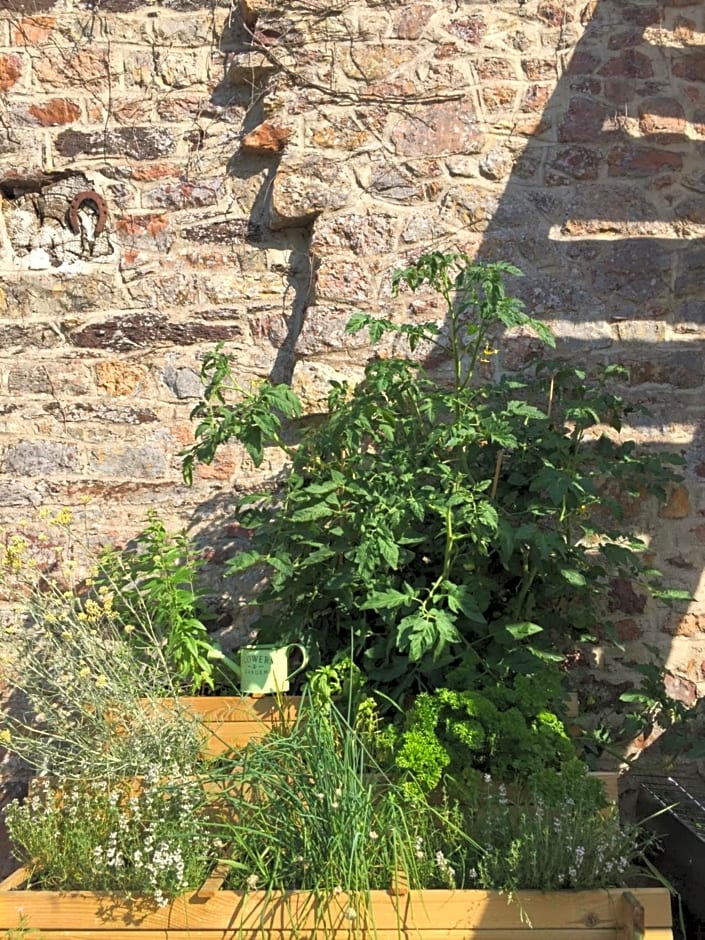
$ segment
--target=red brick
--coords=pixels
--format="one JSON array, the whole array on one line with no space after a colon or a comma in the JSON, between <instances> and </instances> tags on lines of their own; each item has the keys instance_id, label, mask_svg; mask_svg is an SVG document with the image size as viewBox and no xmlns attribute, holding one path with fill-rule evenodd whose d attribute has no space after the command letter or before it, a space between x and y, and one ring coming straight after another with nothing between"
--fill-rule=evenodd
<instances>
[{"instance_id":1,"label":"red brick","mask_svg":"<svg viewBox=\"0 0 705 940\"><path fill-rule=\"evenodd\" d=\"M705 82L705 52L700 51L686 53L680 52L678 58L675 59L672 68L673 75L691 82Z\"/></svg>"},{"instance_id":2,"label":"red brick","mask_svg":"<svg viewBox=\"0 0 705 940\"><path fill-rule=\"evenodd\" d=\"M561 27L571 20L565 8L565 4L553 2L543 2L538 5L537 14L538 18L551 27Z\"/></svg>"},{"instance_id":3,"label":"red brick","mask_svg":"<svg viewBox=\"0 0 705 940\"><path fill-rule=\"evenodd\" d=\"M76 103L64 98L53 98L38 104L29 106L28 111L41 126L57 126L70 124L80 118L80 109Z\"/></svg>"},{"instance_id":4,"label":"red brick","mask_svg":"<svg viewBox=\"0 0 705 940\"><path fill-rule=\"evenodd\" d=\"M644 134L684 134L686 122L684 109L677 99L663 96L646 99L640 103L638 111L640 131Z\"/></svg>"},{"instance_id":5,"label":"red brick","mask_svg":"<svg viewBox=\"0 0 705 940\"><path fill-rule=\"evenodd\" d=\"M418 39L434 11L434 6L420 3L415 3L402 11L395 25L395 33L398 38L413 40Z\"/></svg>"},{"instance_id":6,"label":"red brick","mask_svg":"<svg viewBox=\"0 0 705 940\"><path fill-rule=\"evenodd\" d=\"M20 57L13 54L7 55L0 55L0 92L8 91L11 87L15 85L22 72L22 65Z\"/></svg>"},{"instance_id":7,"label":"red brick","mask_svg":"<svg viewBox=\"0 0 705 940\"><path fill-rule=\"evenodd\" d=\"M269 122L264 122L246 135L242 141L242 150L246 152L268 154L281 152L285 148L291 137L291 130L282 126Z\"/></svg>"},{"instance_id":8,"label":"red brick","mask_svg":"<svg viewBox=\"0 0 705 940\"><path fill-rule=\"evenodd\" d=\"M679 171L682 166L682 156L678 153L656 148L643 147L636 144L627 144L614 148L609 152L607 160L608 166L608 176L613 177L648 178L661 171Z\"/></svg>"},{"instance_id":9,"label":"red brick","mask_svg":"<svg viewBox=\"0 0 705 940\"><path fill-rule=\"evenodd\" d=\"M621 76L631 78L653 78L653 67L650 57L634 49L627 49L609 61L599 70L599 74L608 77Z\"/></svg>"},{"instance_id":10,"label":"red brick","mask_svg":"<svg viewBox=\"0 0 705 940\"><path fill-rule=\"evenodd\" d=\"M584 142L593 144L603 136L603 126L608 115L607 109L599 103L588 98L576 97L570 100L568 109L559 127L558 134L559 141L566 143L573 143Z\"/></svg>"},{"instance_id":11,"label":"red brick","mask_svg":"<svg viewBox=\"0 0 705 940\"><path fill-rule=\"evenodd\" d=\"M12 46L24 46L38 44L44 42L50 35L56 22L56 18L52 16L30 16L12 24L10 33Z\"/></svg>"}]
</instances>

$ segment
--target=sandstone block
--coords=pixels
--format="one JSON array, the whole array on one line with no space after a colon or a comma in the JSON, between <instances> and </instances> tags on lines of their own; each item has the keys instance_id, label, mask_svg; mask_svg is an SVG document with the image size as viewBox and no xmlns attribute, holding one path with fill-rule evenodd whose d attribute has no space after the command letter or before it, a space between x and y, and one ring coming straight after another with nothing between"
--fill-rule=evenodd
<instances>
[{"instance_id":1,"label":"sandstone block","mask_svg":"<svg viewBox=\"0 0 705 940\"><path fill-rule=\"evenodd\" d=\"M63 49L48 49L33 61L33 74L34 82L45 88L65 90L72 87L84 89L89 88L94 92L108 87L108 81L111 71L109 49L93 46L75 51ZM113 77L117 80L117 73Z\"/></svg>"},{"instance_id":2,"label":"sandstone block","mask_svg":"<svg viewBox=\"0 0 705 940\"><path fill-rule=\"evenodd\" d=\"M595 144L603 137L603 127L608 116L607 108L599 102L586 97L575 97L570 100L568 109L558 128L559 141L563 143L580 143Z\"/></svg>"},{"instance_id":3,"label":"sandstone block","mask_svg":"<svg viewBox=\"0 0 705 940\"><path fill-rule=\"evenodd\" d=\"M687 488L684 484L679 484L674 486L670 493L666 504L660 507L658 514L660 518L667 519L682 519L688 517L692 512L689 493Z\"/></svg>"},{"instance_id":4,"label":"sandstone block","mask_svg":"<svg viewBox=\"0 0 705 940\"><path fill-rule=\"evenodd\" d=\"M479 45L483 41L487 28L484 19L480 16L472 16L465 19L453 19L447 24L446 29L449 33L463 41L472 45Z\"/></svg>"},{"instance_id":5,"label":"sandstone block","mask_svg":"<svg viewBox=\"0 0 705 940\"><path fill-rule=\"evenodd\" d=\"M142 366L120 360L106 360L96 364L96 384L110 396L134 395L144 388L147 378L147 370Z\"/></svg>"},{"instance_id":6,"label":"sandstone block","mask_svg":"<svg viewBox=\"0 0 705 940\"><path fill-rule=\"evenodd\" d=\"M644 134L674 134L679 135L685 133L686 121L685 113L682 105L677 98L663 96L661 97L648 98L640 102L638 109L640 131Z\"/></svg>"},{"instance_id":7,"label":"sandstone block","mask_svg":"<svg viewBox=\"0 0 705 940\"><path fill-rule=\"evenodd\" d=\"M272 228L278 229L309 224L322 211L340 209L347 204L351 191L351 185L344 163L313 156L296 163L281 163L272 186L270 223Z\"/></svg>"},{"instance_id":8,"label":"sandstone block","mask_svg":"<svg viewBox=\"0 0 705 940\"><path fill-rule=\"evenodd\" d=\"M65 98L55 98L31 105L26 109L39 126L59 126L69 124L79 119L80 115L80 108L75 102Z\"/></svg>"},{"instance_id":9,"label":"sandstone block","mask_svg":"<svg viewBox=\"0 0 705 940\"><path fill-rule=\"evenodd\" d=\"M22 73L22 61L19 55L13 54L0 54L0 93L6 92L16 84Z\"/></svg>"},{"instance_id":10,"label":"sandstone block","mask_svg":"<svg viewBox=\"0 0 705 940\"><path fill-rule=\"evenodd\" d=\"M419 39L426 25L435 11L435 7L430 4L416 2L403 8L394 18L394 35L401 39L414 40Z\"/></svg>"},{"instance_id":11,"label":"sandstone block","mask_svg":"<svg viewBox=\"0 0 705 940\"><path fill-rule=\"evenodd\" d=\"M13 46L28 46L43 43L51 34L56 22L56 17L47 15L28 16L11 23L10 34L10 41Z\"/></svg>"},{"instance_id":12,"label":"sandstone block","mask_svg":"<svg viewBox=\"0 0 705 940\"><path fill-rule=\"evenodd\" d=\"M23 483L15 481L9 481L0 479L0 506L7 508L37 506L41 500L41 494L35 489Z\"/></svg>"},{"instance_id":13,"label":"sandstone block","mask_svg":"<svg viewBox=\"0 0 705 940\"><path fill-rule=\"evenodd\" d=\"M218 203L219 191L222 186L222 179L195 179L191 182L184 181L176 183L164 183L156 187L143 190L142 195L142 203L146 208L176 210L212 205Z\"/></svg>"},{"instance_id":14,"label":"sandstone block","mask_svg":"<svg viewBox=\"0 0 705 940\"><path fill-rule=\"evenodd\" d=\"M653 65L649 56L635 49L627 49L606 62L599 70L599 74L606 77L619 77L647 79L653 77Z\"/></svg>"},{"instance_id":15,"label":"sandstone block","mask_svg":"<svg viewBox=\"0 0 705 940\"><path fill-rule=\"evenodd\" d=\"M685 51L681 52L674 62L672 68L673 75L689 82L698 83L705 82L705 52L699 50L697 51Z\"/></svg>"},{"instance_id":16,"label":"sandstone block","mask_svg":"<svg viewBox=\"0 0 705 940\"><path fill-rule=\"evenodd\" d=\"M469 154L481 152L485 141L485 134L480 130L474 108L471 102L456 102L452 101L427 106L408 116L404 116L392 131L392 140L397 155L422 156L453 154Z\"/></svg>"},{"instance_id":17,"label":"sandstone block","mask_svg":"<svg viewBox=\"0 0 705 940\"><path fill-rule=\"evenodd\" d=\"M641 146L638 142L630 143L610 149L607 157L608 171L609 177L651 178L655 173L680 171L683 162L681 154L658 147Z\"/></svg>"},{"instance_id":18,"label":"sandstone block","mask_svg":"<svg viewBox=\"0 0 705 940\"><path fill-rule=\"evenodd\" d=\"M247 153L270 154L281 153L291 138L292 130L283 126L268 121L261 124L243 137L241 146L243 151Z\"/></svg>"},{"instance_id":19,"label":"sandstone block","mask_svg":"<svg viewBox=\"0 0 705 940\"><path fill-rule=\"evenodd\" d=\"M162 380L164 384L176 398L181 400L199 398L203 391L203 384L197 371L188 367L176 367L167 361L162 373Z\"/></svg>"},{"instance_id":20,"label":"sandstone block","mask_svg":"<svg viewBox=\"0 0 705 940\"><path fill-rule=\"evenodd\" d=\"M169 469L163 450L151 444L142 444L124 449L95 449L90 455L89 472L102 476L126 480L154 479L165 476Z\"/></svg>"},{"instance_id":21,"label":"sandstone block","mask_svg":"<svg viewBox=\"0 0 705 940\"><path fill-rule=\"evenodd\" d=\"M394 234L395 226L395 217L390 214L368 210L366 213L354 212L329 218L319 218L314 225L311 247L312 253L317 256L324 257L326 253L349 251L360 256L379 256L393 250L395 246Z\"/></svg>"}]
</instances>

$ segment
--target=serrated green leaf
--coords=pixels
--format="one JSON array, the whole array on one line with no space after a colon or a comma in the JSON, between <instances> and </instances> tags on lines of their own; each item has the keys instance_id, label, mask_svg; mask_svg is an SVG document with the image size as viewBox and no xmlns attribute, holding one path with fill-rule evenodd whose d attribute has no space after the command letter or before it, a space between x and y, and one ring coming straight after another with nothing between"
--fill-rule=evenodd
<instances>
[{"instance_id":1,"label":"serrated green leaf","mask_svg":"<svg viewBox=\"0 0 705 940\"><path fill-rule=\"evenodd\" d=\"M393 542L380 536L377 541L380 552L383 558L392 569L397 569L399 562L399 547Z\"/></svg>"},{"instance_id":2,"label":"serrated green leaf","mask_svg":"<svg viewBox=\"0 0 705 940\"><path fill-rule=\"evenodd\" d=\"M370 594L360 606L360 610L371 610L394 609L409 603L409 595L401 592L395 589L389 589L384 591L377 591Z\"/></svg>"},{"instance_id":3,"label":"serrated green leaf","mask_svg":"<svg viewBox=\"0 0 705 940\"><path fill-rule=\"evenodd\" d=\"M537 624L529 621L525 621L507 625L503 628L515 639L520 640L543 631L543 628Z\"/></svg>"},{"instance_id":4,"label":"serrated green leaf","mask_svg":"<svg viewBox=\"0 0 705 940\"><path fill-rule=\"evenodd\" d=\"M309 506L305 506L292 512L290 516L290 520L295 523L306 522L313 521L329 517L334 514L334 508L326 502L321 502Z\"/></svg>"},{"instance_id":5,"label":"serrated green leaf","mask_svg":"<svg viewBox=\"0 0 705 940\"><path fill-rule=\"evenodd\" d=\"M226 562L226 568L229 574L234 574L245 570L256 564L261 563L265 560L260 552L256 550L248 550L240 553Z\"/></svg>"}]
</instances>

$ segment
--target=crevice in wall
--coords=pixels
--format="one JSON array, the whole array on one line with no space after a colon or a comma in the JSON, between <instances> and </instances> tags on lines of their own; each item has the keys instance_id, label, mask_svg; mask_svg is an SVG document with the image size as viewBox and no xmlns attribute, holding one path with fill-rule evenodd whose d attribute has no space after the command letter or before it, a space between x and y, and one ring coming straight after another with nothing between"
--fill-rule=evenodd
<instances>
[{"instance_id":1,"label":"crevice in wall","mask_svg":"<svg viewBox=\"0 0 705 940\"><path fill-rule=\"evenodd\" d=\"M68 170L60 172L41 172L21 175L7 174L0 179L0 208L5 231L6 245L4 254L10 255L16 267L32 270L41 270L57 268L84 260L108 259L114 252L106 230L107 217L103 200L83 173Z\"/></svg>"}]
</instances>

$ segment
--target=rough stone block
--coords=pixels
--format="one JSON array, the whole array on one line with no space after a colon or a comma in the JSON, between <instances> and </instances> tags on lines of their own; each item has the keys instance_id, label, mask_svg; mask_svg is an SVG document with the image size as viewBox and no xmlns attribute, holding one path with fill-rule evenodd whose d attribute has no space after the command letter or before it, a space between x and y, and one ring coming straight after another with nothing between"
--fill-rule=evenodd
<instances>
[{"instance_id":1,"label":"rough stone block","mask_svg":"<svg viewBox=\"0 0 705 940\"><path fill-rule=\"evenodd\" d=\"M59 475L63 473L76 473L79 469L79 453L76 445L63 443L51 440L35 440L31 441L20 441L6 448L0 467L1 472L21 477L27 476L34 477L39 476L43 477Z\"/></svg>"},{"instance_id":2,"label":"rough stone block","mask_svg":"<svg viewBox=\"0 0 705 940\"><path fill-rule=\"evenodd\" d=\"M395 127L392 133L392 139L397 155L422 155L469 154L481 151L485 141L485 135L479 127L476 114L471 102L445 102L420 109L408 117L404 117Z\"/></svg>"},{"instance_id":3,"label":"rough stone block","mask_svg":"<svg viewBox=\"0 0 705 940\"><path fill-rule=\"evenodd\" d=\"M22 58L16 54L12 53L10 54L0 54L0 93L7 92L16 85L22 75L23 69Z\"/></svg>"},{"instance_id":4,"label":"rough stone block","mask_svg":"<svg viewBox=\"0 0 705 940\"><path fill-rule=\"evenodd\" d=\"M346 205L351 194L351 183L344 162L324 159L313 156L295 164L282 162L272 184L270 224L272 228L278 229L306 225L324 210L341 209Z\"/></svg>"},{"instance_id":5,"label":"rough stone block","mask_svg":"<svg viewBox=\"0 0 705 940\"><path fill-rule=\"evenodd\" d=\"M164 315L150 312L144 312L88 325L74 332L71 337L73 345L80 348L124 350L133 350L139 347L151 348L156 345L166 343L177 346L186 345L202 342L214 342L235 338L241 334L241 327L219 323L175 322Z\"/></svg>"},{"instance_id":6,"label":"rough stone block","mask_svg":"<svg viewBox=\"0 0 705 940\"><path fill-rule=\"evenodd\" d=\"M78 49L72 46L55 48L51 46L33 61L33 79L35 84L51 90L75 88L90 89L93 93L108 88L109 79L118 80L117 70L110 68L110 53L108 48L93 45L89 48Z\"/></svg>"},{"instance_id":7,"label":"rough stone block","mask_svg":"<svg viewBox=\"0 0 705 940\"><path fill-rule=\"evenodd\" d=\"M60 126L70 124L78 120L81 114L80 106L73 101L66 98L53 98L29 105L25 110L28 117L28 123L33 123L43 127Z\"/></svg>"},{"instance_id":8,"label":"rough stone block","mask_svg":"<svg viewBox=\"0 0 705 940\"><path fill-rule=\"evenodd\" d=\"M99 156L103 158L110 156L126 157L137 160L154 160L171 154L175 151L176 142L171 132L167 128L152 126L137 126L133 127L123 127L102 131L87 132L75 130L65 130L56 137L55 146L59 154L68 158L80 156Z\"/></svg>"},{"instance_id":9,"label":"rough stone block","mask_svg":"<svg viewBox=\"0 0 705 940\"><path fill-rule=\"evenodd\" d=\"M89 473L118 480L124 479L132 481L144 479L156 479L167 475L169 468L163 449L151 444L140 444L125 449L111 448L96 448L91 452L89 462Z\"/></svg>"}]
</instances>

